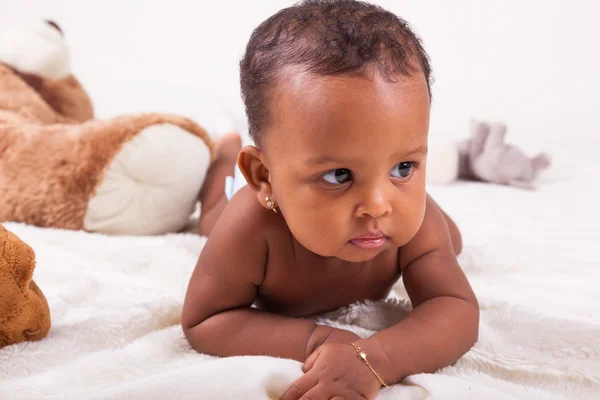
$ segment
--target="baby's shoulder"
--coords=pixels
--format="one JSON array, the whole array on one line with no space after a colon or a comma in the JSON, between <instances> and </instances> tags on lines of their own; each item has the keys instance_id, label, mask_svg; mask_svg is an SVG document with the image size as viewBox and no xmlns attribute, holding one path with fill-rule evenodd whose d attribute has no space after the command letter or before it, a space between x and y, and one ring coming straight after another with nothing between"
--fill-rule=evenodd
<instances>
[{"instance_id":1,"label":"baby's shoulder","mask_svg":"<svg viewBox=\"0 0 600 400\"><path fill-rule=\"evenodd\" d=\"M280 215L276 214L272 211L265 208L259 201L256 192L249 187L245 186L235 193L226 207L218 224L222 223L228 225L232 230L239 231L259 236L266 239L275 232L280 232L286 229L286 225Z\"/></svg>"},{"instance_id":2,"label":"baby's shoulder","mask_svg":"<svg viewBox=\"0 0 600 400\"><path fill-rule=\"evenodd\" d=\"M272 221L276 215L271 216L259 202L254 191L250 188L241 188L231 199L223 211L207 239L206 243L199 257L198 263L204 272L223 277L234 275L237 280L244 280L258 286L264 279L271 246L271 242L273 227L276 223Z\"/></svg>"}]
</instances>

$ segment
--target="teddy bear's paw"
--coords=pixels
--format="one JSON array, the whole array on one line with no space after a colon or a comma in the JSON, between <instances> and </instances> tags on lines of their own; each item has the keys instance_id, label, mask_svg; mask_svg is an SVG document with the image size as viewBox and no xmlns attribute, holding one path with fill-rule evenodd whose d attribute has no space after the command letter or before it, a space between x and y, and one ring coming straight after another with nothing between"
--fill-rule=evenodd
<instances>
[{"instance_id":1,"label":"teddy bear's paw","mask_svg":"<svg viewBox=\"0 0 600 400\"><path fill-rule=\"evenodd\" d=\"M210 162L210 150L202 139L173 124L154 124L140 131L131 141L127 143L110 164L106 174L90 200L84 219L84 230L108 234L133 235L154 235L177 231L184 228L195 208Z\"/></svg>"},{"instance_id":2,"label":"teddy bear's paw","mask_svg":"<svg viewBox=\"0 0 600 400\"><path fill-rule=\"evenodd\" d=\"M51 21L36 20L32 22L16 21L12 23L4 23L0 25L0 61L23 73L31 74L46 78L56 79L65 77L70 74L68 50L60 28L57 24Z\"/></svg>"}]
</instances>

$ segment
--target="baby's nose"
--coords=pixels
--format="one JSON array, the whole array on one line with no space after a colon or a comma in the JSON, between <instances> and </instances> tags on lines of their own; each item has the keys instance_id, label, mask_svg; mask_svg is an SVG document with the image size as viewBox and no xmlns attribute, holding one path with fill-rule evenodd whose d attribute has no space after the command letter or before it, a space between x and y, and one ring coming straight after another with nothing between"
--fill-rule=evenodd
<instances>
[{"instance_id":1,"label":"baby's nose","mask_svg":"<svg viewBox=\"0 0 600 400\"><path fill-rule=\"evenodd\" d=\"M392 212L391 200L385 188L379 188L372 188L367 192L361 205L359 206L358 211L360 217L368 216L374 218L380 218L388 215Z\"/></svg>"}]
</instances>

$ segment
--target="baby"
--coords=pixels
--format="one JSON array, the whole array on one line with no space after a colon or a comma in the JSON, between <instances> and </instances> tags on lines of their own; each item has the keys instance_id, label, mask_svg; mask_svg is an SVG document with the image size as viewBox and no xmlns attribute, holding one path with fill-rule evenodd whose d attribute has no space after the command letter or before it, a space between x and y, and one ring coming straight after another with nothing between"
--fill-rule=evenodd
<instances>
[{"instance_id":1,"label":"baby","mask_svg":"<svg viewBox=\"0 0 600 400\"><path fill-rule=\"evenodd\" d=\"M282 10L265 21L253 32L241 64L241 84L252 138L256 145L242 148L237 163L247 183L229 202L213 227L190 280L182 314L182 327L191 346L199 352L221 356L266 355L302 361L304 375L291 385L281 399L374 399L381 386L390 386L409 375L434 371L451 364L468 351L478 338L479 310L476 298L455 257L462 250L459 230L426 193L425 183L430 104L430 64L419 40L402 19L374 5L348 0L308 1ZM363 340L353 332L316 324L306 317L367 299L383 299L401 277L414 309L400 322Z\"/></svg>"}]
</instances>

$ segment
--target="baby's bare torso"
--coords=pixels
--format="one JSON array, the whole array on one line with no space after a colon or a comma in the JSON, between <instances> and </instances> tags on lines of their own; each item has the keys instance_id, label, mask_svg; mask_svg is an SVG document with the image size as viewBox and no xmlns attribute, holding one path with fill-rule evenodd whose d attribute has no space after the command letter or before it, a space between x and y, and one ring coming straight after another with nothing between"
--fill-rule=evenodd
<instances>
[{"instance_id":1,"label":"baby's bare torso","mask_svg":"<svg viewBox=\"0 0 600 400\"><path fill-rule=\"evenodd\" d=\"M400 276L398 265L398 250L385 251L370 261L362 263L352 263L333 258L325 259L309 251L294 239L284 223L274 226L268 236L268 258L264 280L260 286L255 304L260 308L281 314L297 317L306 316L336 309L364 299L378 300L386 296Z\"/></svg>"}]
</instances>

